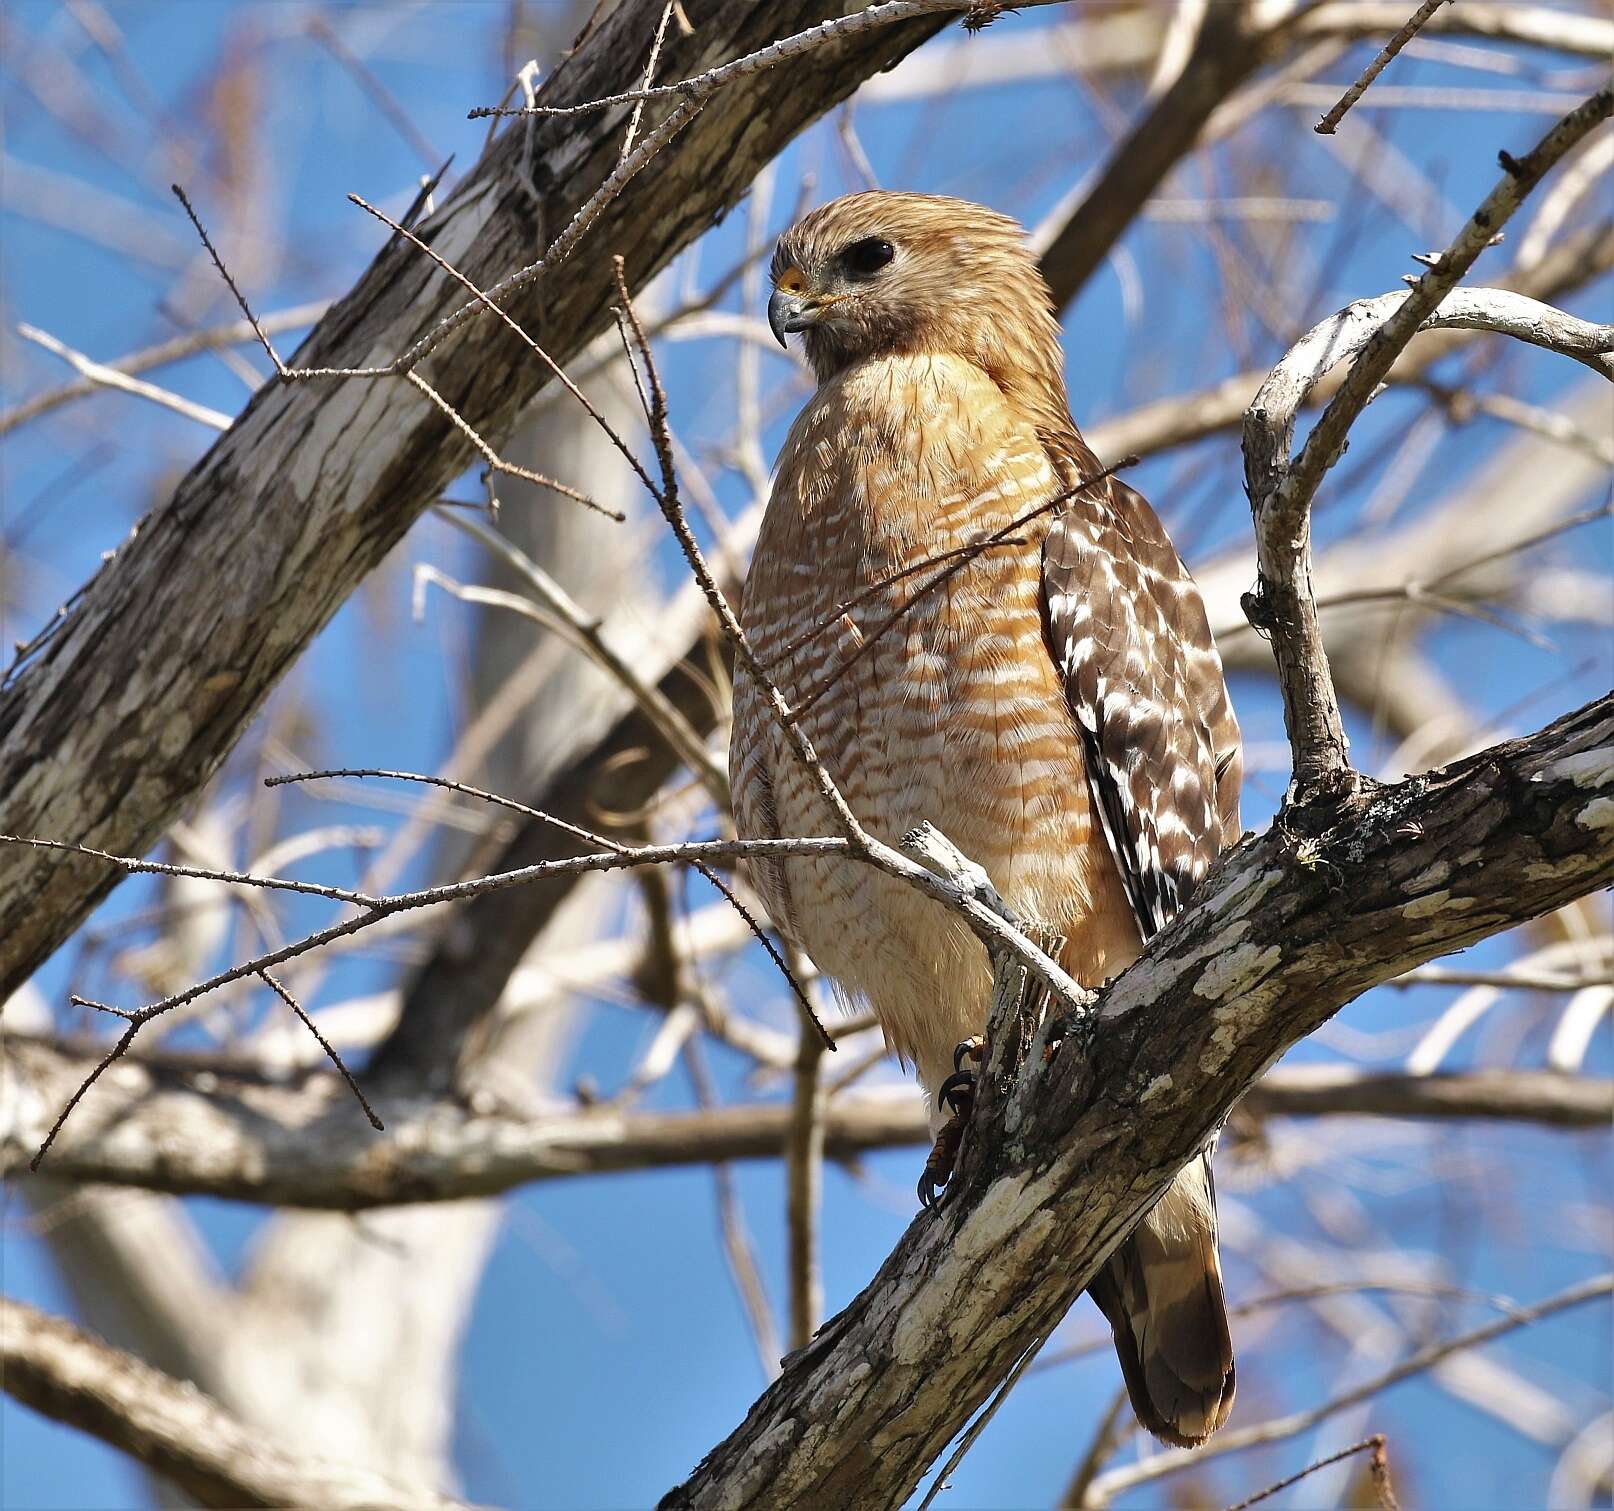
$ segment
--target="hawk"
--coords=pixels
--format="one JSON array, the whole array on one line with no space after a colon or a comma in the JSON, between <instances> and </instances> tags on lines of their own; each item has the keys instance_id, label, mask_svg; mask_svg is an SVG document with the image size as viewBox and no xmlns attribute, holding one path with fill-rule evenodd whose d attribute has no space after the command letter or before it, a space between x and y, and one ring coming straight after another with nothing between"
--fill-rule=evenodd
<instances>
[{"instance_id":1,"label":"hawk","mask_svg":"<svg viewBox=\"0 0 1614 1511\"><path fill-rule=\"evenodd\" d=\"M1070 417L1055 308L1017 222L969 202L914 193L862 192L810 212L782 236L773 260L769 321L779 340L799 331L819 386L787 435L743 595L742 625L860 822L888 843L929 819L984 868L1017 915L1053 925L1064 938L1060 963L1079 982L1095 988L1119 973L1182 904L1221 848L1239 836L1240 739L1201 598L1153 511L1140 494L1102 472ZM956 915L897 880L838 859L794 858L757 863L752 874L775 923L851 999L867 999L891 1045L934 1097L955 1070L955 1048L982 1029L991 991L987 955ZM1151 1433L1173 1444L1198 1445L1227 1418L1235 1376L1217 1249L1212 1173L1203 1154L1178 1177L1089 1287L1111 1326L1134 1411ZM743 669L736 676L730 765L738 832L752 838L834 833L826 803L774 721L762 691ZM1059 506L1015 528L1016 520L1065 495ZM1003 538L975 554L960 551L997 532ZM942 561L958 569L926 592Z\"/></svg>"}]
</instances>

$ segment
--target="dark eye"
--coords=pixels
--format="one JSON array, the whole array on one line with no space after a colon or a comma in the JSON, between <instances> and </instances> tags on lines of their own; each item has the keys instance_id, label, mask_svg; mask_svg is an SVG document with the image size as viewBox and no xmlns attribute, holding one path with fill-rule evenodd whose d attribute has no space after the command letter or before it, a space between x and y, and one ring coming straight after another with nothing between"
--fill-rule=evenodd
<instances>
[{"instance_id":1,"label":"dark eye","mask_svg":"<svg viewBox=\"0 0 1614 1511\"><path fill-rule=\"evenodd\" d=\"M890 263L894 256L894 249L891 243L879 237L869 237L852 244L842 252L840 260L849 273L859 276L871 276Z\"/></svg>"}]
</instances>

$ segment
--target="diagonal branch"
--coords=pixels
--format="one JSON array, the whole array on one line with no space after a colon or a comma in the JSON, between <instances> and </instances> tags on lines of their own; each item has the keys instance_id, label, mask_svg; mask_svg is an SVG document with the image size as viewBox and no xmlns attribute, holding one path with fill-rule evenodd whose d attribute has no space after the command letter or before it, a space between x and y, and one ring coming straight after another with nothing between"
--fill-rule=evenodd
<instances>
[{"instance_id":1,"label":"diagonal branch","mask_svg":"<svg viewBox=\"0 0 1614 1511\"><path fill-rule=\"evenodd\" d=\"M470 445L442 413L405 382L272 382L118 552L0 695L0 830L72 840L126 855L146 850L187 799L212 775L276 681L366 574L468 461ZM595 246L629 249L629 283L638 287L742 194L755 171L807 123L944 23L942 12L835 41L715 94L656 170L628 180L587 231ZM412 247L392 239L354 289L327 314L293 360L297 368L354 369L405 350L462 307L463 289ZM530 259L534 216L522 179L523 132L503 135L417 234L482 290ZM108 889L118 874L80 857L40 852L10 858L0 877L0 996L27 977ZM499 438L545 379L525 347L497 321L465 319L433 354L426 376L437 393L480 435ZM823 0L782 0L763 8L737 0L690 0L693 35L668 35L662 64L669 76L689 76L841 12ZM635 41L659 13L658 0L631 0L610 10L546 83L544 102L567 105L635 87L643 60ZM618 142L583 118L536 122L533 137L550 223L563 225L618 169ZM572 255L541 282L546 351L564 362L607 326L614 289L605 257ZM516 322L532 329L541 289L527 284L498 302Z\"/></svg>"},{"instance_id":2,"label":"diagonal branch","mask_svg":"<svg viewBox=\"0 0 1614 1511\"><path fill-rule=\"evenodd\" d=\"M1358 782L1347 761L1347 743L1333 682L1324 653L1311 581L1310 513L1312 500L1326 472L1343 452L1350 428L1377 390L1399 353L1426 323L1443 321L1443 300L1475 322L1552 346L1517 303L1521 297L1494 291L1470 292L1466 301L1450 299L1454 286L1551 166L1614 110L1614 85L1607 86L1569 113L1520 161L1502 152L1503 177L1446 249L1407 293L1359 303L1313 327L1273 371L1252 403L1244 427L1246 487L1254 516L1260 580L1244 606L1253 625L1271 631L1294 761L1296 797L1348 794ZM1309 388L1338 361L1355 356L1354 364L1294 460L1289 453L1295 415ZM1595 327L1565 336L1577 358L1610 350L1609 328ZM1577 327L1586 325L1552 310L1541 320Z\"/></svg>"},{"instance_id":3,"label":"diagonal branch","mask_svg":"<svg viewBox=\"0 0 1614 1511\"><path fill-rule=\"evenodd\" d=\"M0 1300L0 1381L9 1395L47 1416L90 1433L172 1482L197 1504L216 1507L316 1506L326 1508L396 1507L446 1510L464 1503L360 1468L329 1463L283 1450L240 1422L187 1381L177 1380L61 1320L18 1301Z\"/></svg>"},{"instance_id":4,"label":"diagonal branch","mask_svg":"<svg viewBox=\"0 0 1614 1511\"><path fill-rule=\"evenodd\" d=\"M1278 827L1230 852L1186 910L1097 1002L1102 1027L1086 1044L1078 1034L1031 1063L1004 1102L1003 1128L975 1124L956 1192L937 1217L916 1220L872 1282L754 1406L746 1421L663 1503L668 1506L829 1507L901 1503L934 1458L1038 1336L1064 1311L1126 1231L1276 1057L1373 984L1614 881L1614 695L1526 739L1503 744L1433 775L1378 790L1370 803L1307 840Z\"/></svg>"}]
</instances>

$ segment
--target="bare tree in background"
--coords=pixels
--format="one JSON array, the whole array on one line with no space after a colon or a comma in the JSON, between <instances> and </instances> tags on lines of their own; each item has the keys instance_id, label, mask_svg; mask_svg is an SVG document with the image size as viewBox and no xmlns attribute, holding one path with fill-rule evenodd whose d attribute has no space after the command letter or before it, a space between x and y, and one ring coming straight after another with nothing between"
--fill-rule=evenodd
<instances>
[{"instance_id":1,"label":"bare tree in background","mask_svg":"<svg viewBox=\"0 0 1614 1511\"><path fill-rule=\"evenodd\" d=\"M1553 1450L1551 1504L1593 1504L1610 1490L1607 1410L1476 1347L1609 1291L1607 1276L1469 1318L1460 1255L1403 1248L1319 1178L1348 1153L1414 1165L1428 1149L1413 1120L1486 1119L1560 1130L1607 1129L1611 1082L1586 1068L1614 1000L1614 936L1594 893L1611 879L1614 719L1607 701L1548 724L1607 685L1610 579L1582 542L1607 527L1614 330L1572 315L1614 270L1605 71L1614 28L1597 12L1477 1L1435 8L1401 54L1469 70L1535 124L1498 142L1507 239L1492 250L1409 150L1423 112L1486 105L1400 84L1392 62L1326 138L1352 185L1344 203L1311 194L1273 144L1321 115L1412 12L1384 3L1061 6L1049 29L963 2L886 6L837 32L838 4L631 0L568 17L512 6L500 65L508 104L564 108L506 120L449 173L341 13L299 12L297 42L327 52L370 106L362 130L403 134L432 196L388 203L376 262L334 307L258 310L252 294L306 252L277 239L255 104L273 80L256 60L279 11L247 11L200 117L183 125L139 83L112 15L74 5L74 40L27 38L17 79L69 79L84 47L110 59L148 119L141 159L93 107L70 124L144 184L184 183L279 365L374 374L262 380L255 332L182 222L128 222L169 279L175 340L120 359L64 349L45 310L10 311L57 362L0 419L0 434L52 432L91 466L95 415L155 402L222 433L60 617L29 596L29 546L10 537L1 585L33 635L0 685L0 832L163 863L136 918L103 926L93 906L131 866L61 849L0 848L5 1166L94 1338L11 1304L2 1327L6 1389L132 1453L160 1499L222 1504L440 1504L456 1490L451 1434L462 1333L506 1205L524 1183L681 1164L711 1167L729 1273L776 1385L672 1498L673 1504L900 1504L984 1402L1089 1347L1091 1317L1047 1342L1091 1268L1222 1119L1226 1244L1260 1281L1239 1325L1247 1405L1206 1451L1129 1460L1124 1417L1082 1424L1060 1503L1092 1506L1171 1474L1253 1492L1286 1461L1213 1461L1340 1424L1316 1452L1383 1430L1394 1471L1439 1483L1427 1449L1366 1414L1377 1391L1412 1374ZM699 532L716 586L733 593L768 485L763 433L804 387L768 353L760 270L796 189L769 165L805 129L854 188L872 171L857 126L882 101L965 99L981 84L1056 77L1084 91L1111 139L1047 147L1027 171L1072 186L1032 236L1062 307L1106 267L1141 299L1132 234L1187 222L1217 267L1182 295L1244 370L1204 388L1130 404L1084 429L1102 459L1177 457L1168 501L1230 669L1283 686L1292 742L1251 745L1274 795L1298 772L1284 820L1225 864L1194 907L1100 1001L1043 1078L1001 1057L953 1200L914 1227L869 1289L823 1329L817 1208L823 1162L924 1139L924 1110L887 1070L870 1021L828 1013L805 962L791 962L837 1043L832 1057L785 982L759 1002L751 928L688 867L579 870L569 857L729 833L721 773L731 646L690 574L665 570L663 511ZM411 526L435 544L407 584L421 615L465 614L452 747L425 785L336 776L317 791L378 806L372 823L324 822L261 778L354 764L320 738L321 696L297 659L350 593L365 595L380 659L400 656L381 590ZM1593 666L1495 700L1442 669L1438 639L1454 619L1592 650ZM1336 368L1300 342L1340 301L1330 269L1364 235L1370 208L1433 281L1325 336L1363 355ZM1042 958L947 859L856 846L844 863L894 866L971 917L999 966L998 1046L1016 1043L1014 983ZM1290 559L1326 464L1283 432L1284 401L1348 431L1379 380L1418 403L1405 430L1334 463L1313 574ZM660 414L611 269L616 254L657 362L703 341L731 413L720 441L685 447L686 391ZM770 1299L728 1166L757 1157L784 1161L788 1295ZM574 1029L602 998L642 1009L654 1029L608 1090L571 1085ZM100 1078L105 1026L29 980L76 932L83 979L112 1008L167 1002ZM222 1275L182 1198L222 1195L274 1207L239 1277ZM201 350L243 369L254 398L233 420L164 386L163 367ZM1325 1398L1292 1394L1263 1362L1300 1341L1320 1358L1343 1342L1364 1366ZM1546 405L1520 395L1519 335L1589 369ZM1379 982L1419 1011L1371 1038L1331 1014ZM1324 1213L1325 1242L1263 1222L1252 1194L1283 1184ZM783 1094L716 1106L708 1052L719 1046ZM330 981L346 951L395 959L395 986L357 999ZM1100 1144L1089 1063L1150 1068L1105 1086L1130 1140ZM385 1130L370 1129L289 997L353 1066ZM722 268L688 251L727 212L745 225L742 256ZM1355 772L1327 756L1332 688L1359 722ZM1439 280L1484 255L1462 284L1512 291L1457 320ZM7 171L13 210L43 216L63 186ZM318 875L324 914L242 878ZM1503 965L1424 963L1508 928ZM642 1108L682 1067L695 1094L683 1111ZM1261 1011L1208 1013L1206 974ZM1303 1033L1327 1056L1265 1069ZM1467 1033L1485 1034L1472 1069L1446 1069ZM394 907L406 890L464 883L462 893ZM741 897L732 856L699 853ZM1313 1477L1345 1494L1351 1459Z\"/></svg>"}]
</instances>

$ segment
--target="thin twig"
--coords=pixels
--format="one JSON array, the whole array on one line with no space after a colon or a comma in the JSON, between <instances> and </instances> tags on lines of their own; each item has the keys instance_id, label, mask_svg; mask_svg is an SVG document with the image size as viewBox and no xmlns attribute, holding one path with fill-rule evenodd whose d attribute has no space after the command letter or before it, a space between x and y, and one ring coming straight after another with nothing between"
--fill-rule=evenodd
<instances>
[{"instance_id":1,"label":"thin twig","mask_svg":"<svg viewBox=\"0 0 1614 1511\"><path fill-rule=\"evenodd\" d=\"M309 882L186 865L151 861L117 855L77 843L0 834L0 844L14 844L75 854L104 861L133 874L148 874L199 879L272 890L291 891L365 907L380 906L385 899L364 892Z\"/></svg>"},{"instance_id":2,"label":"thin twig","mask_svg":"<svg viewBox=\"0 0 1614 1511\"><path fill-rule=\"evenodd\" d=\"M505 462L468 422L415 370L404 373L405 378L444 414L485 460L491 472L509 475L559 493L618 523L624 522L626 517L622 512L608 508L580 491L521 465Z\"/></svg>"},{"instance_id":3,"label":"thin twig","mask_svg":"<svg viewBox=\"0 0 1614 1511\"><path fill-rule=\"evenodd\" d=\"M354 1094L372 1127L379 1131L385 1131L385 1125L375 1112L358 1083L338 1053L302 1006L280 981L265 969L256 973L296 1015L316 1040Z\"/></svg>"},{"instance_id":4,"label":"thin twig","mask_svg":"<svg viewBox=\"0 0 1614 1511\"><path fill-rule=\"evenodd\" d=\"M405 781L435 786L499 806L555 828L607 852L626 858L636 853L633 848L508 797L448 778L427 774L372 768L340 768L272 776L263 780L266 787L337 778L373 778ZM797 975L774 944L762 924L710 865L692 860L691 867L721 894L768 954L783 975L807 1020L815 1026L823 1047L834 1053L838 1046L816 1014ZM382 899L368 899L374 905Z\"/></svg>"},{"instance_id":5,"label":"thin twig","mask_svg":"<svg viewBox=\"0 0 1614 1511\"><path fill-rule=\"evenodd\" d=\"M211 241L201 220L182 187L176 183L171 186L172 192L177 197L208 253L217 271L234 297L244 316L280 377L286 378L288 371Z\"/></svg>"},{"instance_id":6,"label":"thin twig","mask_svg":"<svg viewBox=\"0 0 1614 1511\"><path fill-rule=\"evenodd\" d=\"M451 277L471 292L480 305L495 314L539 359L568 392L581 404L589 416L630 464L647 488L654 486L642 465L612 425L555 360L524 328L485 292L410 230L394 221L356 194L349 194L350 201L401 235ZM564 492L570 491L534 474L517 473ZM581 494L569 493L598 509L602 508ZM600 509L620 522L625 517L614 511ZM493 456L484 443L480 443L486 456ZM475 439L475 432L460 421L469 434ZM414 378L412 370L404 375Z\"/></svg>"},{"instance_id":7,"label":"thin twig","mask_svg":"<svg viewBox=\"0 0 1614 1511\"><path fill-rule=\"evenodd\" d=\"M1397 1511L1397 1504L1390 1489L1385 1434L1375 1434L1310 1464L1298 1472L1279 1481L1226 1509L1226 1511L1244 1511L1297 1483L1312 1474L1364 1451L1371 1451L1370 1470L1378 1494L1381 1511Z\"/></svg>"},{"instance_id":8,"label":"thin twig","mask_svg":"<svg viewBox=\"0 0 1614 1511\"><path fill-rule=\"evenodd\" d=\"M134 1011L118 1010L130 1026L111 1052L99 1063L56 1118L30 1165L36 1170L69 1116L97 1079L126 1051L139 1029L154 1018L231 983L355 933L399 912L457 901L486 892L522 885L545 875L588 873L667 863L685 864L755 855L854 855L874 865L887 864L878 852L861 856L842 837L822 839L739 840L653 846L546 861L512 871L359 903L362 912L220 972L177 993ZM109 855L114 864L140 865ZM223 874L212 879L231 880Z\"/></svg>"},{"instance_id":9,"label":"thin twig","mask_svg":"<svg viewBox=\"0 0 1614 1511\"><path fill-rule=\"evenodd\" d=\"M644 73L642 89L647 89L651 86L659 58L668 23L676 0L665 0ZM646 102L642 98L636 102L628 124L620 157L625 157L632 149Z\"/></svg>"},{"instance_id":10,"label":"thin twig","mask_svg":"<svg viewBox=\"0 0 1614 1511\"><path fill-rule=\"evenodd\" d=\"M1386 66L1446 0L1425 0L1418 9L1390 39L1358 79L1316 125L1313 130L1319 134L1330 135L1334 133L1341 120L1361 97Z\"/></svg>"},{"instance_id":11,"label":"thin twig","mask_svg":"<svg viewBox=\"0 0 1614 1511\"><path fill-rule=\"evenodd\" d=\"M1123 1492L1222 1455L1292 1437L1335 1414L1372 1397L1407 1378L1420 1374L1452 1355L1479 1346L1566 1309L1614 1293L1614 1275L1604 1274L1570 1287L1534 1305L1472 1331L1424 1347L1392 1367L1313 1408L1241 1429L1225 1429L1200 1449L1164 1452L1142 1463L1121 1468L1099 1477L1090 1488L1087 1505L1104 1506Z\"/></svg>"}]
</instances>

